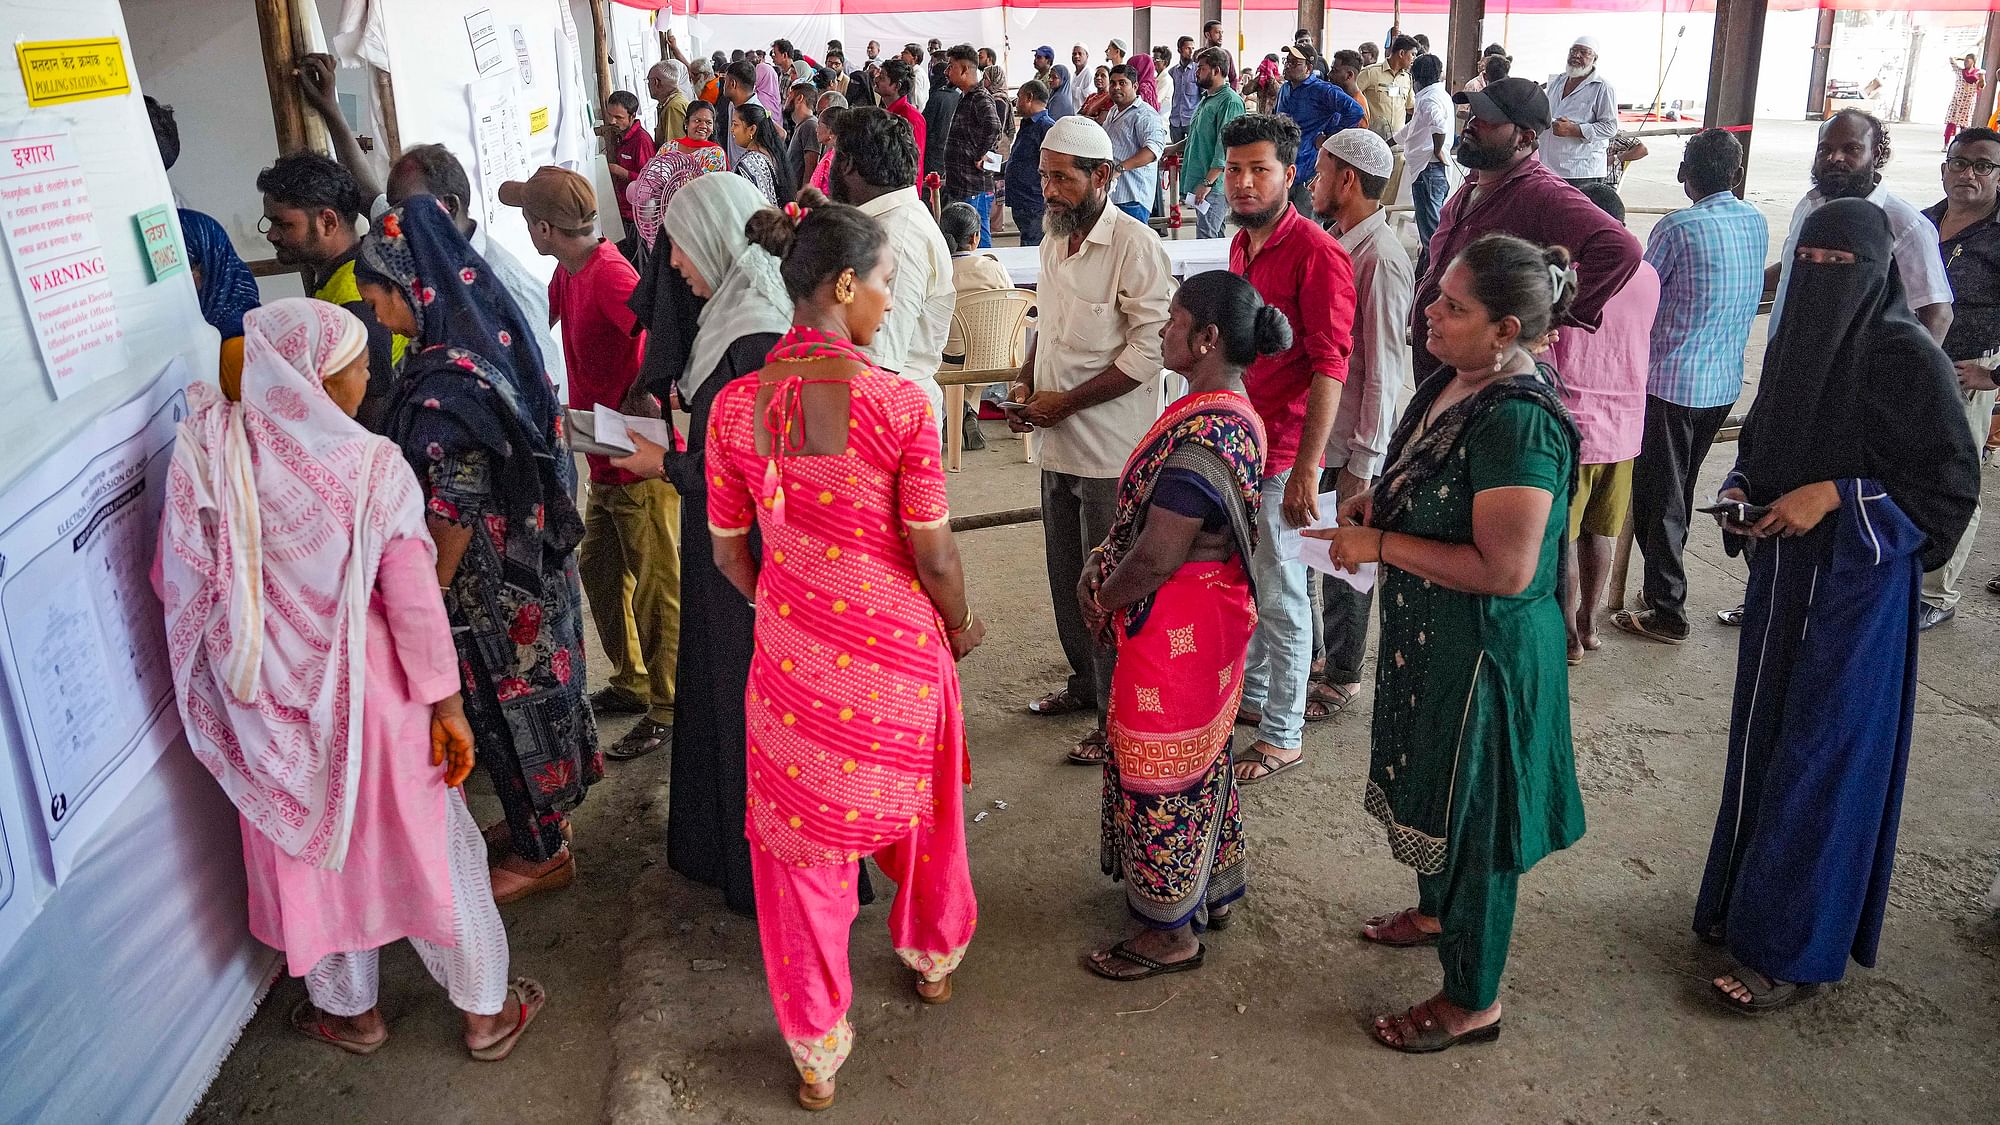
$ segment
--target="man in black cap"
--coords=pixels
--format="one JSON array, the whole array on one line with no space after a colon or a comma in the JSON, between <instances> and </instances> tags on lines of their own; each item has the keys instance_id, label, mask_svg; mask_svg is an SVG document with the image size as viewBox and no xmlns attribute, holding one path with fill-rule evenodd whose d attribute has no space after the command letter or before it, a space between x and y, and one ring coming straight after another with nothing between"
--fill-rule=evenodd
<instances>
[{"instance_id":1,"label":"man in black cap","mask_svg":"<svg viewBox=\"0 0 2000 1125\"><path fill-rule=\"evenodd\" d=\"M1509 77L1476 92L1454 94L1454 102L1471 110L1457 147L1456 159L1472 172L1464 186L1446 203L1431 241L1428 268L1418 284L1412 315L1413 372L1419 382L1440 366L1424 345L1429 331L1423 310L1438 297L1441 278L1459 253L1482 235L1498 230L1543 245L1561 245L1569 250L1581 282L1566 323L1593 331L1599 326L1605 302L1620 290L1641 264L1642 247L1627 229L1541 163L1537 149L1538 137L1552 126L1545 90L1530 80Z\"/></svg>"}]
</instances>

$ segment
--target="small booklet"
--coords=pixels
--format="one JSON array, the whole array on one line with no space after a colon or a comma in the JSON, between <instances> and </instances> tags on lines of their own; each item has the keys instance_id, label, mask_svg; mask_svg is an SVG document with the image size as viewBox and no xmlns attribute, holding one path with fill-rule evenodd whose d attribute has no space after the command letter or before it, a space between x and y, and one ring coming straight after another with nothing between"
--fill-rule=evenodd
<instances>
[{"instance_id":1,"label":"small booklet","mask_svg":"<svg viewBox=\"0 0 2000 1125\"><path fill-rule=\"evenodd\" d=\"M670 449L675 445L666 419L627 416L612 408L600 404L590 410L568 409L573 447L576 452L617 457L632 453L637 449L631 435L636 434Z\"/></svg>"}]
</instances>

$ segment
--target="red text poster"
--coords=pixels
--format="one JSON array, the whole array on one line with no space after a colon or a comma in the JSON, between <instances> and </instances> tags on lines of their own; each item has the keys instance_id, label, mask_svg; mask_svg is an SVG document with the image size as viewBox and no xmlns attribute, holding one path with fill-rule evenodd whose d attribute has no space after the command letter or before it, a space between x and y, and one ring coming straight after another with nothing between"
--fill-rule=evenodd
<instances>
[{"instance_id":1,"label":"red text poster","mask_svg":"<svg viewBox=\"0 0 2000 1125\"><path fill-rule=\"evenodd\" d=\"M127 365L107 261L72 139L66 131L24 134L0 142L0 227L55 395L62 399Z\"/></svg>"}]
</instances>

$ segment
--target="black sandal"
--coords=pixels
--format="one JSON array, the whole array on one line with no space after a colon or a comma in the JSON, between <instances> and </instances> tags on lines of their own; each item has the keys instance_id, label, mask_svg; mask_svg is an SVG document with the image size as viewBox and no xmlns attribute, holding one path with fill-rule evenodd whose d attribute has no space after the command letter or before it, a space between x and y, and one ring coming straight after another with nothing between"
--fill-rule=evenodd
<instances>
[{"instance_id":1,"label":"black sandal","mask_svg":"<svg viewBox=\"0 0 2000 1125\"><path fill-rule=\"evenodd\" d=\"M1108 955L1140 967L1143 971L1137 974L1119 974L1106 969L1105 963L1086 956L1084 965L1095 974L1106 979L1122 982L1139 981L1162 975L1199 969L1205 960L1205 945L1198 943L1196 952L1192 957L1178 961L1163 963L1136 953L1130 949L1130 938L1103 952Z\"/></svg>"},{"instance_id":2,"label":"black sandal","mask_svg":"<svg viewBox=\"0 0 2000 1125\"><path fill-rule=\"evenodd\" d=\"M1402 1053L1437 1053L1463 1043L1482 1043L1497 1040L1501 1030L1501 1020L1455 1035L1449 1034L1441 1021L1434 1018L1428 1002L1411 1008L1401 1016L1376 1016L1371 1031L1371 1037L1381 1045ZM1385 1032L1397 1035L1398 1042L1391 1042Z\"/></svg>"},{"instance_id":3,"label":"black sandal","mask_svg":"<svg viewBox=\"0 0 2000 1125\"><path fill-rule=\"evenodd\" d=\"M609 749L604 752L607 759L618 761L628 761L642 757L663 748L672 747L673 729L670 725L647 718L641 720Z\"/></svg>"},{"instance_id":4,"label":"black sandal","mask_svg":"<svg viewBox=\"0 0 2000 1125\"><path fill-rule=\"evenodd\" d=\"M1088 699L1065 687L1029 703L1027 710L1032 714L1047 717L1059 716L1091 710L1096 706L1094 700Z\"/></svg>"},{"instance_id":5,"label":"black sandal","mask_svg":"<svg viewBox=\"0 0 2000 1125\"><path fill-rule=\"evenodd\" d=\"M1748 1016L1760 1016L1801 1003L1817 994L1822 987L1819 983L1782 981L1738 963L1727 975L1734 978L1751 995L1748 1000L1738 1000L1719 984L1710 982L1710 994L1721 1004L1729 1010Z\"/></svg>"}]
</instances>

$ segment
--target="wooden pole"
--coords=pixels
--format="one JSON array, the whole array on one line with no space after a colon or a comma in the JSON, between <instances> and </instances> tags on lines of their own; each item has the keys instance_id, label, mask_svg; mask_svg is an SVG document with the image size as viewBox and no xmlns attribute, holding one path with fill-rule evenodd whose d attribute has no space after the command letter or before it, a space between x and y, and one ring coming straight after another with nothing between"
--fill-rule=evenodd
<instances>
[{"instance_id":1,"label":"wooden pole","mask_svg":"<svg viewBox=\"0 0 2000 1125\"><path fill-rule=\"evenodd\" d=\"M1836 16L1835 10L1823 9L1818 13L1813 51L1813 58L1809 71L1809 88L1805 115L1808 120L1822 120L1825 114L1829 61Z\"/></svg>"},{"instance_id":2,"label":"wooden pole","mask_svg":"<svg viewBox=\"0 0 2000 1125\"><path fill-rule=\"evenodd\" d=\"M1310 34L1310 41L1316 50L1323 50L1325 17L1324 0L1297 0L1296 11L1298 21L1297 28L1305 28Z\"/></svg>"},{"instance_id":3,"label":"wooden pole","mask_svg":"<svg viewBox=\"0 0 2000 1125\"><path fill-rule=\"evenodd\" d=\"M393 165L402 156L402 151L393 83L390 73L369 64L377 109L382 120L383 148L388 162Z\"/></svg>"},{"instance_id":4,"label":"wooden pole","mask_svg":"<svg viewBox=\"0 0 2000 1125\"><path fill-rule=\"evenodd\" d=\"M1750 166L1761 54L1768 0L1716 0L1716 12L1704 112L1704 125L1734 131L1744 150L1744 177L1735 190L1740 197L1744 192Z\"/></svg>"},{"instance_id":5,"label":"wooden pole","mask_svg":"<svg viewBox=\"0 0 2000 1125\"><path fill-rule=\"evenodd\" d=\"M1445 58L1447 69L1446 77L1449 89L1456 90L1476 74L1480 63L1481 44L1480 39L1481 26L1486 14L1485 0L1453 0L1449 8Z\"/></svg>"},{"instance_id":6,"label":"wooden pole","mask_svg":"<svg viewBox=\"0 0 2000 1125\"><path fill-rule=\"evenodd\" d=\"M600 120L605 100L614 90L611 68L611 16L609 10L609 0L591 0L591 12L594 35L595 69L598 87L594 101Z\"/></svg>"},{"instance_id":7,"label":"wooden pole","mask_svg":"<svg viewBox=\"0 0 2000 1125\"><path fill-rule=\"evenodd\" d=\"M256 0L256 12L278 152L282 155L308 148L308 135L305 109L296 74L296 52L292 35L293 23L290 0Z\"/></svg>"}]
</instances>

